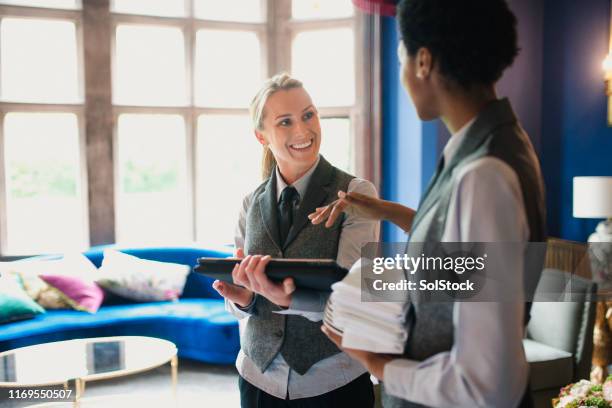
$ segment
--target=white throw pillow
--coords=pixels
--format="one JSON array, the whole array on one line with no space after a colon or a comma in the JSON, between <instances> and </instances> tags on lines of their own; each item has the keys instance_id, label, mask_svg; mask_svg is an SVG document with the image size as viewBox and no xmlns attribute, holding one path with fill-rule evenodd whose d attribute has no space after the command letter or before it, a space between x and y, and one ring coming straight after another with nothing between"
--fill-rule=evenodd
<instances>
[{"instance_id":1,"label":"white throw pillow","mask_svg":"<svg viewBox=\"0 0 612 408\"><path fill-rule=\"evenodd\" d=\"M191 269L186 265L147 260L110 249L105 249L104 256L97 282L101 286L111 292L128 299L139 301L153 301L176 300L182 293L186 278Z\"/></svg>"}]
</instances>

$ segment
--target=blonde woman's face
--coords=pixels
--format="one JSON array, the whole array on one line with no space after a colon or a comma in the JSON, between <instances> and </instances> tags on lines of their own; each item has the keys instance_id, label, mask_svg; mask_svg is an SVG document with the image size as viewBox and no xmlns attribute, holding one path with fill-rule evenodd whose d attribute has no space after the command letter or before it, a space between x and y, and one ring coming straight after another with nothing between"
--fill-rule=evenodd
<instances>
[{"instance_id":1,"label":"blonde woman's face","mask_svg":"<svg viewBox=\"0 0 612 408\"><path fill-rule=\"evenodd\" d=\"M263 130L256 132L258 138L261 143L269 146L281 170L285 168L294 171L309 169L317 159L321 142L321 131L318 113L306 91L302 88L293 88L293 89L277 91L267 99L264 110Z\"/></svg>"}]
</instances>

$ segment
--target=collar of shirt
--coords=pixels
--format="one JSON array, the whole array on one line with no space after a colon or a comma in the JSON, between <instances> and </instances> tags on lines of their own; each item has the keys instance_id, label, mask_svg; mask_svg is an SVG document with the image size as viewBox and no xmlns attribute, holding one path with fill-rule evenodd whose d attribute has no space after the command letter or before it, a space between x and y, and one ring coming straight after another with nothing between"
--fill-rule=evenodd
<instances>
[{"instance_id":1,"label":"collar of shirt","mask_svg":"<svg viewBox=\"0 0 612 408\"><path fill-rule=\"evenodd\" d=\"M291 185L297 190L300 200L305 195L306 189L313 174L320 160L320 156L318 156L316 161L312 167L301 177ZM277 165L276 167L277 194L277 202L280 201L281 194L284 188L288 186L282 177L279 170Z\"/></svg>"},{"instance_id":2,"label":"collar of shirt","mask_svg":"<svg viewBox=\"0 0 612 408\"><path fill-rule=\"evenodd\" d=\"M444 158L445 163L449 163L452 158L456 152L461 143L461 142L466 135L469 129L476 119L476 116L469 121L459 130L454 134L451 137L444 148L443 152Z\"/></svg>"}]
</instances>

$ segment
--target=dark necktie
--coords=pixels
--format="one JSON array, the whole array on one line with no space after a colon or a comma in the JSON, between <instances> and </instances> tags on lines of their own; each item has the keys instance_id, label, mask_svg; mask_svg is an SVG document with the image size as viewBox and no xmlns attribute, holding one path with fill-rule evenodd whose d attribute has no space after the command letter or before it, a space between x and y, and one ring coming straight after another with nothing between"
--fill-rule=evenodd
<instances>
[{"instance_id":1,"label":"dark necktie","mask_svg":"<svg viewBox=\"0 0 612 408\"><path fill-rule=\"evenodd\" d=\"M294 187L288 186L282 191L279 206L279 221L280 243L284 246L286 240L293 222L293 210L295 202L298 197L298 193Z\"/></svg>"}]
</instances>

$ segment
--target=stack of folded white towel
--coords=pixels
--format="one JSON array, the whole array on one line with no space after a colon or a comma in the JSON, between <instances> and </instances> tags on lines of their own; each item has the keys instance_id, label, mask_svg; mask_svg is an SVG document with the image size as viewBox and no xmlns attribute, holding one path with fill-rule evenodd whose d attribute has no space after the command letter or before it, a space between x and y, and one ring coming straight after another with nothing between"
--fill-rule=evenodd
<instances>
[{"instance_id":1,"label":"stack of folded white towel","mask_svg":"<svg viewBox=\"0 0 612 408\"><path fill-rule=\"evenodd\" d=\"M369 301L364 303L361 299L361 261L358 261L351 269L345 279L332 285L333 292L328 301L324 317L324 324L337 333L342 335L342 347L364 350L373 352L399 354L403 353L407 335L405 320L407 302L387 302L383 301L375 302Z\"/></svg>"}]
</instances>

